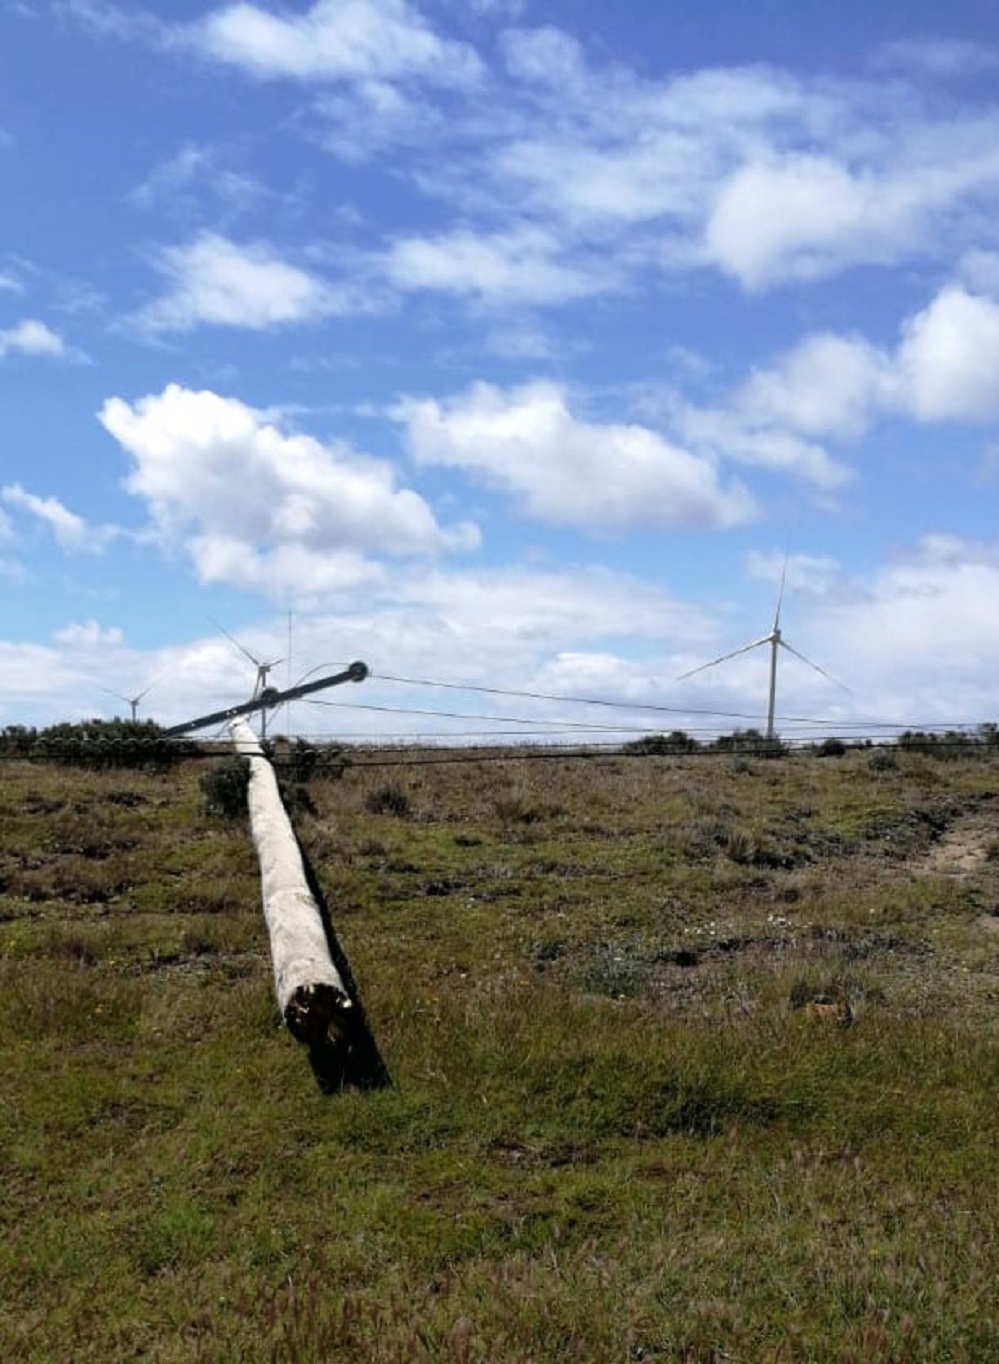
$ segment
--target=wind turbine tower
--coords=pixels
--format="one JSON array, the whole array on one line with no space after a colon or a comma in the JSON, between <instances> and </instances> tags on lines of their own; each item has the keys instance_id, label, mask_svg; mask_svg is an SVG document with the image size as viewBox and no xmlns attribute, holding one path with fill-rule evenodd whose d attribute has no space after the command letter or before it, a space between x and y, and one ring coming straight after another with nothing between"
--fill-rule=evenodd
<instances>
[{"instance_id":1,"label":"wind turbine tower","mask_svg":"<svg viewBox=\"0 0 999 1364\"><path fill-rule=\"evenodd\" d=\"M775 714L778 654L780 649L784 649L837 686L843 685L822 668L809 659L784 640L780 626L780 615L786 581L787 561L785 557L773 626L767 634L737 649L692 669L678 677L678 682L744 653L765 645L770 645L769 681L766 733L768 742L775 738Z\"/></svg>"}]
</instances>

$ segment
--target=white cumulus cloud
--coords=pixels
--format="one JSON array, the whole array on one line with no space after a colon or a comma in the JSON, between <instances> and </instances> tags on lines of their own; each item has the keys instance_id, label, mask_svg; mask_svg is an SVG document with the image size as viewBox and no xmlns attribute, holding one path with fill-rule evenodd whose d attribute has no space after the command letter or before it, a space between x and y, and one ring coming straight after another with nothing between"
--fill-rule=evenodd
<instances>
[{"instance_id":1,"label":"white cumulus cloud","mask_svg":"<svg viewBox=\"0 0 999 1364\"><path fill-rule=\"evenodd\" d=\"M927 307L906 324L897 360L904 403L922 420L988 421L999 417L999 304L987 297L973 294L959 286L950 286L942 290Z\"/></svg>"},{"instance_id":2,"label":"white cumulus cloud","mask_svg":"<svg viewBox=\"0 0 999 1364\"><path fill-rule=\"evenodd\" d=\"M13 352L34 356L58 358L66 355L66 348L62 339L44 323L34 319L25 319L10 328L0 330L0 359Z\"/></svg>"},{"instance_id":3,"label":"white cumulus cloud","mask_svg":"<svg viewBox=\"0 0 999 1364\"><path fill-rule=\"evenodd\" d=\"M471 296L482 300L503 303L551 304L598 292L607 287L615 271L604 261L600 270L578 266L570 260L560 260L561 246L555 235L536 227L518 227L507 232L478 234L465 228L435 237L398 239L386 254L383 267L390 282L402 291L434 291Z\"/></svg>"},{"instance_id":4,"label":"white cumulus cloud","mask_svg":"<svg viewBox=\"0 0 999 1364\"><path fill-rule=\"evenodd\" d=\"M124 639L122 630L117 626L105 627L92 619L85 622L72 622L55 632L53 637L58 643L71 646L95 649L120 646Z\"/></svg>"},{"instance_id":5,"label":"white cumulus cloud","mask_svg":"<svg viewBox=\"0 0 999 1364\"><path fill-rule=\"evenodd\" d=\"M105 402L99 419L133 461L125 486L144 502L164 542L184 547L203 581L228 581L279 594L294 589L304 594L346 586L377 577L379 556L431 555L477 545L477 530L467 523L444 530L427 504L415 491L397 487L391 467L341 444L323 444L309 435L283 431L273 420L235 399L170 385L162 392L131 404L117 397Z\"/></svg>"},{"instance_id":6,"label":"white cumulus cloud","mask_svg":"<svg viewBox=\"0 0 999 1364\"><path fill-rule=\"evenodd\" d=\"M765 366L760 366L713 407L676 402L674 414L675 429L698 450L723 452L733 460L787 471L830 493L850 480L850 469L826 449L826 443L857 439L882 417L899 415L924 423L944 422L987 423L999 417L999 303L986 294L974 293L959 283L943 287L924 308L903 321L896 347L878 347L861 337L817 332Z\"/></svg>"},{"instance_id":7,"label":"white cumulus cloud","mask_svg":"<svg viewBox=\"0 0 999 1364\"><path fill-rule=\"evenodd\" d=\"M0 488L0 496L8 505L25 511L49 527L58 545L68 553L101 551L115 532L111 527L93 527L82 517L68 509L59 499L51 496L44 497L31 493L17 483Z\"/></svg>"},{"instance_id":8,"label":"white cumulus cloud","mask_svg":"<svg viewBox=\"0 0 999 1364\"><path fill-rule=\"evenodd\" d=\"M414 456L422 462L463 468L521 497L531 515L554 523L619 528L635 525L730 526L747 520L755 513L751 497L739 483L722 484L715 463L670 443L652 429L637 425L590 422L571 413L563 392L553 383L536 382L508 391L481 382L459 397L444 403L431 399L405 401L399 409Z\"/></svg>"},{"instance_id":9,"label":"white cumulus cloud","mask_svg":"<svg viewBox=\"0 0 999 1364\"><path fill-rule=\"evenodd\" d=\"M788 278L808 279L832 272L847 262L888 258L904 253L911 234L882 177L855 173L828 157L793 155L769 164L747 163L722 185L705 229L708 257L750 289L761 288Z\"/></svg>"},{"instance_id":10,"label":"white cumulus cloud","mask_svg":"<svg viewBox=\"0 0 999 1364\"><path fill-rule=\"evenodd\" d=\"M831 656L850 657L856 678L882 690L886 681L898 688L898 708L907 718L917 717L924 697L928 713L923 720L956 722L962 715L994 715L994 688L981 680L994 677L999 664L999 619L993 605L999 595L999 546L974 543L954 536L937 534L925 537L906 554L882 566L864 593L856 593L824 612L820 629Z\"/></svg>"},{"instance_id":11,"label":"white cumulus cloud","mask_svg":"<svg viewBox=\"0 0 999 1364\"><path fill-rule=\"evenodd\" d=\"M233 3L215 10L184 34L206 57L241 68L257 78L282 78L316 82L416 77L446 85L464 85L480 77L482 65L474 50L462 43L440 37L407 0L319 0L303 13L280 15L253 3Z\"/></svg>"},{"instance_id":12,"label":"white cumulus cloud","mask_svg":"<svg viewBox=\"0 0 999 1364\"><path fill-rule=\"evenodd\" d=\"M810 436L854 436L865 430L871 410L892 387L890 364L883 352L863 339L826 333L810 335L775 366L755 371L734 396L733 406L758 426L782 426Z\"/></svg>"},{"instance_id":13,"label":"white cumulus cloud","mask_svg":"<svg viewBox=\"0 0 999 1364\"><path fill-rule=\"evenodd\" d=\"M256 330L317 320L335 313L363 310L364 305L357 295L351 296L315 274L288 262L264 242L241 245L213 233L204 233L186 245L163 249L157 266L168 281L167 293L137 314L137 325L152 332L187 331L202 324Z\"/></svg>"}]
</instances>

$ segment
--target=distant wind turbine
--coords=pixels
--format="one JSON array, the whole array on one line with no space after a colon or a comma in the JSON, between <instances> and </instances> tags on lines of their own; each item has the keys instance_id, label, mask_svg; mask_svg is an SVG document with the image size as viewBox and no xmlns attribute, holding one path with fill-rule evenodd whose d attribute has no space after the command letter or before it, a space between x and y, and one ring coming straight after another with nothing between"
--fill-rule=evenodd
<instances>
[{"instance_id":1,"label":"distant wind turbine","mask_svg":"<svg viewBox=\"0 0 999 1364\"><path fill-rule=\"evenodd\" d=\"M787 561L785 557L773 626L767 634L735 650L696 667L681 675L676 680L683 680L751 650L769 644L770 652L769 685L766 736L769 741L775 739L775 711L778 652L782 647L835 685L847 689L820 666L810 660L783 639L780 624L780 614L786 581Z\"/></svg>"},{"instance_id":2,"label":"distant wind turbine","mask_svg":"<svg viewBox=\"0 0 999 1364\"><path fill-rule=\"evenodd\" d=\"M156 685L155 681L147 686L143 691L132 697L127 696L101 686L101 690L116 697L130 706L132 723L136 721L137 717L138 704L144 697Z\"/></svg>"},{"instance_id":3,"label":"distant wind turbine","mask_svg":"<svg viewBox=\"0 0 999 1364\"><path fill-rule=\"evenodd\" d=\"M270 661L264 662L255 657L248 649L217 621L210 617L209 618L216 627L256 668L256 680L251 699L256 699L266 693L269 673L280 663L284 660L280 657ZM261 708L261 739L266 739L266 710Z\"/></svg>"}]
</instances>

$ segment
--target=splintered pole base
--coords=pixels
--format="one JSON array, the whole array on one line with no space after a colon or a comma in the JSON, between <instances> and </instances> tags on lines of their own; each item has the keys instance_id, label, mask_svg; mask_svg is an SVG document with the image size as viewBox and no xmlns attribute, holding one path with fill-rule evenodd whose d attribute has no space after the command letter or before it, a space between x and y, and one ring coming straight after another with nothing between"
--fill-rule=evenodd
<instances>
[{"instance_id":1,"label":"splintered pole base","mask_svg":"<svg viewBox=\"0 0 999 1364\"><path fill-rule=\"evenodd\" d=\"M295 1039L311 1047L335 1047L346 1045L353 1017L353 1005L349 997L327 984L313 983L298 987L283 1009L285 1022Z\"/></svg>"}]
</instances>

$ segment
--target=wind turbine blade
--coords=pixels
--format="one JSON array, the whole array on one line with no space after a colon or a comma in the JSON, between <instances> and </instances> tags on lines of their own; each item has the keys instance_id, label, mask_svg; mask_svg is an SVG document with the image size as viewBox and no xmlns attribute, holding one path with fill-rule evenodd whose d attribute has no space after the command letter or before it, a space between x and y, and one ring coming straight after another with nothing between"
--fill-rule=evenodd
<instances>
[{"instance_id":1,"label":"wind turbine blade","mask_svg":"<svg viewBox=\"0 0 999 1364\"><path fill-rule=\"evenodd\" d=\"M786 642L782 638L780 641L781 646L786 649L801 661L805 663L815 671L837 686L845 691L850 692L850 688L829 673Z\"/></svg>"},{"instance_id":2,"label":"wind turbine blade","mask_svg":"<svg viewBox=\"0 0 999 1364\"><path fill-rule=\"evenodd\" d=\"M125 696L117 692L100 685L99 689L108 694L126 703L131 704L131 698Z\"/></svg>"},{"instance_id":3,"label":"wind turbine blade","mask_svg":"<svg viewBox=\"0 0 999 1364\"><path fill-rule=\"evenodd\" d=\"M789 556L789 548L785 553L775 614L773 630L775 634L779 629L780 614L785 590Z\"/></svg>"},{"instance_id":4,"label":"wind turbine blade","mask_svg":"<svg viewBox=\"0 0 999 1364\"><path fill-rule=\"evenodd\" d=\"M682 674L676 680L683 680L760 646L771 642L773 635L769 634L740 648L712 660Z\"/></svg>"},{"instance_id":5,"label":"wind turbine blade","mask_svg":"<svg viewBox=\"0 0 999 1364\"><path fill-rule=\"evenodd\" d=\"M227 630L217 621L209 615L209 619L223 635L225 635L244 656L259 669L261 665L260 661L256 658Z\"/></svg>"}]
</instances>

